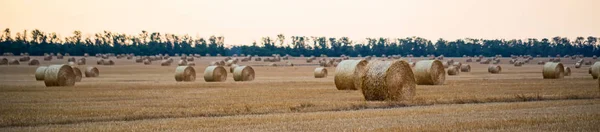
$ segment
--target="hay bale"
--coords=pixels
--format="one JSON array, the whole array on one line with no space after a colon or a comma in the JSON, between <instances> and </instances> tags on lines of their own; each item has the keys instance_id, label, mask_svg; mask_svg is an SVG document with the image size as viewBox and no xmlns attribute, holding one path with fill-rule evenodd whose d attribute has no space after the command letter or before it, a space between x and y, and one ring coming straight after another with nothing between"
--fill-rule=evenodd
<instances>
[{"instance_id":1,"label":"hay bale","mask_svg":"<svg viewBox=\"0 0 600 132\"><path fill-rule=\"evenodd\" d=\"M77 82L81 82L82 77L83 75L81 71L78 67L74 66L71 66L72 69L75 75L75 81Z\"/></svg>"},{"instance_id":2,"label":"hay bale","mask_svg":"<svg viewBox=\"0 0 600 132\"><path fill-rule=\"evenodd\" d=\"M578 62L576 63L575 64L575 68L581 68L582 64L583 63Z\"/></svg>"},{"instance_id":3,"label":"hay bale","mask_svg":"<svg viewBox=\"0 0 600 132\"><path fill-rule=\"evenodd\" d=\"M187 61L189 62L194 61L194 57L187 57Z\"/></svg>"},{"instance_id":4,"label":"hay bale","mask_svg":"<svg viewBox=\"0 0 600 132\"><path fill-rule=\"evenodd\" d=\"M454 66L450 66L447 70L447 74L450 75L458 75L459 73L459 71L458 67Z\"/></svg>"},{"instance_id":5,"label":"hay bale","mask_svg":"<svg viewBox=\"0 0 600 132\"><path fill-rule=\"evenodd\" d=\"M513 65L516 67L521 67L524 63L525 62L518 61L516 63L515 61Z\"/></svg>"},{"instance_id":6,"label":"hay bale","mask_svg":"<svg viewBox=\"0 0 600 132\"><path fill-rule=\"evenodd\" d=\"M101 59L97 60L97 65L103 65L104 63L104 59Z\"/></svg>"},{"instance_id":7,"label":"hay bale","mask_svg":"<svg viewBox=\"0 0 600 132\"><path fill-rule=\"evenodd\" d=\"M143 63L143 61L147 60L145 59L144 59L140 57L141 58L136 58L135 61L137 63Z\"/></svg>"},{"instance_id":8,"label":"hay bale","mask_svg":"<svg viewBox=\"0 0 600 132\"><path fill-rule=\"evenodd\" d=\"M415 65L414 74L416 81L418 85L440 85L444 84L446 75L442 62L438 60L421 60L423 61L418 61Z\"/></svg>"},{"instance_id":9,"label":"hay bale","mask_svg":"<svg viewBox=\"0 0 600 132\"><path fill-rule=\"evenodd\" d=\"M326 68L322 67L319 67L315 69L314 72L314 77L317 78L323 78L327 77L328 72Z\"/></svg>"},{"instance_id":10,"label":"hay bale","mask_svg":"<svg viewBox=\"0 0 600 132\"><path fill-rule=\"evenodd\" d=\"M79 59L77 61L77 65L86 65L86 59L84 58Z\"/></svg>"},{"instance_id":11,"label":"hay bale","mask_svg":"<svg viewBox=\"0 0 600 132\"><path fill-rule=\"evenodd\" d=\"M458 67L456 68L460 68L462 65L462 63L457 61L455 62L454 63L453 61L452 66Z\"/></svg>"},{"instance_id":12,"label":"hay bale","mask_svg":"<svg viewBox=\"0 0 600 132\"><path fill-rule=\"evenodd\" d=\"M72 57L71 57L67 59L67 62L76 62L76 58Z\"/></svg>"},{"instance_id":13,"label":"hay bale","mask_svg":"<svg viewBox=\"0 0 600 132\"><path fill-rule=\"evenodd\" d=\"M64 86L74 86L75 82L75 78L76 76L71 66L65 65L52 65L45 69L46 70L44 74L44 82L47 87Z\"/></svg>"},{"instance_id":14,"label":"hay bale","mask_svg":"<svg viewBox=\"0 0 600 132\"><path fill-rule=\"evenodd\" d=\"M184 81L187 82L195 81L196 77L196 72L194 68L190 66L177 66L175 72L175 80L178 82Z\"/></svg>"},{"instance_id":15,"label":"hay bale","mask_svg":"<svg viewBox=\"0 0 600 132\"><path fill-rule=\"evenodd\" d=\"M550 62L549 62L545 64L543 68L543 78L546 79L559 79L564 77L564 67L562 63Z\"/></svg>"},{"instance_id":16,"label":"hay bale","mask_svg":"<svg viewBox=\"0 0 600 132\"><path fill-rule=\"evenodd\" d=\"M161 66L170 66L171 65L171 61L167 60L162 60L161 62Z\"/></svg>"},{"instance_id":17,"label":"hay bale","mask_svg":"<svg viewBox=\"0 0 600 132\"><path fill-rule=\"evenodd\" d=\"M501 72L502 70L501 66L499 65L489 65L488 68L488 72L493 74L497 74Z\"/></svg>"},{"instance_id":18,"label":"hay bale","mask_svg":"<svg viewBox=\"0 0 600 132\"><path fill-rule=\"evenodd\" d=\"M254 80L255 76L255 72L253 68L249 66L238 66L234 68L233 75L234 81L250 81Z\"/></svg>"},{"instance_id":19,"label":"hay bale","mask_svg":"<svg viewBox=\"0 0 600 132\"><path fill-rule=\"evenodd\" d=\"M33 59L29 61L28 65L32 66L36 65L34 66L40 65L40 62L38 61L39 60Z\"/></svg>"},{"instance_id":20,"label":"hay bale","mask_svg":"<svg viewBox=\"0 0 600 132\"><path fill-rule=\"evenodd\" d=\"M142 61L144 65L150 65L152 61L149 60L149 59L145 59Z\"/></svg>"},{"instance_id":21,"label":"hay bale","mask_svg":"<svg viewBox=\"0 0 600 132\"><path fill-rule=\"evenodd\" d=\"M48 67L44 66L41 66L37 68L35 72L35 77L37 81L42 81L44 80L45 72Z\"/></svg>"},{"instance_id":22,"label":"hay bale","mask_svg":"<svg viewBox=\"0 0 600 132\"><path fill-rule=\"evenodd\" d=\"M591 67L591 70L590 71L593 78L593 79L597 79L599 77L600 71L600 61L597 61L599 62L595 62Z\"/></svg>"},{"instance_id":23,"label":"hay bale","mask_svg":"<svg viewBox=\"0 0 600 132\"><path fill-rule=\"evenodd\" d=\"M220 66L209 66L205 69L204 74L204 78L206 82L221 82L226 81L227 76L227 72L224 67Z\"/></svg>"},{"instance_id":24,"label":"hay bale","mask_svg":"<svg viewBox=\"0 0 600 132\"><path fill-rule=\"evenodd\" d=\"M368 63L368 61L364 60L345 60L340 62L336 68L336 71L334 75L334 81L337 89L340 90L358 90L361 86L362 85L360 79L363 73L364 75L365 68Z\"/></svg>"},{"instance_id":25,"label":"hay bale","mask_svg":"<svg viewBox=\"0 0 600 132\"><path fill-rule=\"evenodd\" d=\"M270 63L269 66L277 67L278 65L274 63Z\"/></svg>"},{"instance_id":26,"label":"hay bale","mask_svg":"<svg viewBox=\"0 0 600 132\"><path fill-rule=\"evenodd\" d=\"M11 59L8 63L10 65L20 65L20 62L19 61L15 59Z\"/></svg>"},{"instance_id":27,"label":"hay bale","mask_svg":"<svg viewBox=\"0 0 600 132\"><path fill-rule=\"evenodd\" d=\"M564 76L570 76L571 75L571 71L570 67L564 67Z\"/></svg>"},{"instance_id":28,"label":"hay bale","mask_svg":"<svg viewBox=\"0 0 600 132\"><path fill-rule=\"evenodd\" d=\"M235 68L240 65L234 64L230 66L230 73L233 73Z\"/></svg>"},{"instance_id":29,"label":"hay bale","mask_svg":"<svg viewBox=\"0 0 600 132\"><path fill-rule=\"evenodd\" d=\"M110 60L104 60L103 65L114 65L115 64L114 61Z\"/></svg>"},{"instance_id":30,"label":"hay bale","mask_svg":"<svg viewBox=\"0 0 600 132\"><path fill-rule=\"evenodd\" d=\"M195 66L195 63L193 62L189 62L188 61L187 66Z\"/></svg>"},{"instance_id":31,"label":"hay bale","mask_svg":"<svg viewBox=\"0 0 600 132\"><path fill-rule=\"evenodd\" d=\"M185 60L179 60L178 65L179 66L186 66L187 65L187 61Z\"/></svg>"},{"instance_id":32,"label":"hay bale","mask_svg":"<svg viewBox=\"0 0 600 132\"><path fill-rule=\"evenodd\" d=\"M373 101L371 100L380 101L378 100L395 101L410 100L415 96L416 88L416 82L415 77L410 67L406 61L372 61L368 63L365 69L365 73L361 77L362 84L361 89L365 100ZM442 66L440 63L440 67Z\"/></svg>"},{"instance_id":33,"label":"hay bale","mask_svg":"<svg viewBox=\"0 0 600 132\"><path fill-rule=\"evenodd\" d=\"M0 61L0 65L7 65L8 63L8 59L4 58L3 57Z\"/></svg>"},{"instance_id":34,"label":"hay bale","mask_svg":"<svg viewBox=\"0 0 600 132\"><path fill-rule=\"evenodd\" d=\"M31 58L28 56L23 57L19 58L19 61L22 62L26 62L30 60Z\"/></svg>"},{"instance_id":35,"label":"hay bale","mask_svg":"<svg viewBox=\"0 0 600 132\"><path fill-rule=\"evenodd\" d=\"M471 68L469 64L465 64L463 65L462 65L460 69L461 69L461 72L470 72L471 70Z\"/></svg>"},{"instance_id":36,"label":"hay bale","mask_svg":"<svg viewBox=\"0 0 600 132\"><path fill-rule=\"evenodd\" d=\"M88 77L98 77L99 75L99 70L95 67L90 67L92 66L88 67L87 67L85 72L85 76Z\"/></svg>"}]
</instances>

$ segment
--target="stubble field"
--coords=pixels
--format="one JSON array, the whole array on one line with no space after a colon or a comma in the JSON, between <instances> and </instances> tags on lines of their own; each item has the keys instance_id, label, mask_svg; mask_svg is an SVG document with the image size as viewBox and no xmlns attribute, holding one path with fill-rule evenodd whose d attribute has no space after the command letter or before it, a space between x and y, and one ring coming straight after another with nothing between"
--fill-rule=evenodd
<instances>
[{"instance_id":1,"label":"stubble field","mask_svg":"<svg viewBox=\"0 0 600 132\"><path fill-rule=\"evenodd\" d=\"M129 130L224 131L357 131L369 130L390 131L460 131L467 130L484 131L488 130L511 131L550 130L561 131L600 131L600 90L597 82L588 73L589 64L578 69L573 67L576 60L564 58L562 63L571 68L573 74L562 79L542 79L542 65L534 64L541 60L545 61L549 58L538 58L519 68L507 63L511 58L502 58L502 71L499 75L487 73L487 65L476 63L465 63L465 58L449 58L472 66L472 72L462 72L457 76L447 76L445 85L418 85L414 100L401 102L365 101L360 91L341 91L336 89L333 81L334 67L328 67L329 75L325 78L313 78L313 71L318 65L308 65L289 67L275 67L265 66L269 62L240 62L240 64L253 66L256 72L256 80L248 82L234 82L230 72L226 82L205 82L202 77L204 70L211 61L220 60L224 57L203 57L194 61L196 65L197 79L193 82L176 82L174 78L175 65L161 67L158 61L150 65L144 65L133 60L110 58L116 62L113 66L95 65L96 57L88 57L88 65L80 65L80 69L90 66L96 66L100 71L100 76L96 78L84 78L72 87L45 87L43 81L35 81L34 73L37 66L17 65L0 65L0 131L125 131ZM51 61L41 61L41 65L65 64L66 58L61 60L55 58ZM306 64L304 57L289 60L296 64ZM43 60L41 56L31 58ZM413 62L425 58L414 58ZM586 62L592 58L585 58Z\"/></svg>"}]
</instances>

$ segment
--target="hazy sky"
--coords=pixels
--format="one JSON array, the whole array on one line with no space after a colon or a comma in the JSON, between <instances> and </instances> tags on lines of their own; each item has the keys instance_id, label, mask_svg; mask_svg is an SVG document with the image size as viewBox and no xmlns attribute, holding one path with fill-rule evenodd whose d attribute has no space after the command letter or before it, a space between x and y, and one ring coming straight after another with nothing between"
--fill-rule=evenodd
<instances>
[{"instance_id":1,"label":"hazy sky","mask_svg":"<svg viewBox=\"0 0 600 132\"><path fill-rule=\"evenodd\" d=\"M352 39L362 41L367 37L381 37L400 38L418 36L433 40L440 38L450 39L467 38L504 38L509 39L538 38L558 36L573 38L577 36L600 36L600 0L0 0L0 28L10 28L14 31L37 29L47 32L56 32L64 36L71 35L74 30L81 30L84 34L91 34L105 30L130 34L137 34L144 30L151 32L173 33L181 35L186 34L193 36L207 37L211 35L224 35L226 44L248 44L265 36L275 36L280 33L285 34L288 40L290 36L320 36L337 37L346 36Z\"/></svg>"}]
</instances>

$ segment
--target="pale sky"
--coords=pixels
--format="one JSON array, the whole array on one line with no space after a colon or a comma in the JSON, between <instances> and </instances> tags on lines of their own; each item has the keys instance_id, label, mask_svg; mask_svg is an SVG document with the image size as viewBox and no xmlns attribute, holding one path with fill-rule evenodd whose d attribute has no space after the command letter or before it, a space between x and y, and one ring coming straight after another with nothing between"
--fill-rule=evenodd
<instances>
[{"instance_id":1,"label":"pale sky","mask_svg":"<svg viewBox=\"0 0 600 132\"><path fill-rule=\"evenodd\" d=\"M440 38L452 40L462 38L475 38L494 39L499 38L512 39L539 38L559 36L573 38L579 36L600 36L600 0L0 0L0 28L11 28L13 32L36 29L46 32L56 32L63 36L70 36L74 30L81 30L84 34L92 34L106 30L120 33L137 34L144 30L151 32L171 33L180 35L187 34L192 36L207 37L211 35L224 35L226 44L248 44L265 36L275 37L282 32L289 41L289 36L316 36L339 37L346 36L361 42L367 37L379 37L400 38L417 36L432 40Z\"/></svg>"}]
</instances>

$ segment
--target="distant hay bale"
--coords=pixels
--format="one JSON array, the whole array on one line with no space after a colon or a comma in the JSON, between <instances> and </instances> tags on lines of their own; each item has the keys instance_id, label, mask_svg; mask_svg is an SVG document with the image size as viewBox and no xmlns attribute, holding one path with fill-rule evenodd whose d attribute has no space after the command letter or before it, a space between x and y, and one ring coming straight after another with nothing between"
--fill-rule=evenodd
<instances>
[{"instance_id":1,"label":"distant hay bale","mask_svg":"<svg viewBox=\"0 0 600 132\"><path fill-rule=\"evenodd\" d=\"M571 71L570 67L564 67L564 76L570 76L571 75Z\"/></svg>"},{"instance_id":2,"label":"distant hay bale","mask_svg":"<svg viewBox=\"0 0 600 132\"><path fill-rule=\"evenodd\" d=\"M83 75L81 71L78 67L74 66L71 66L72 69L75 75L75 80L76 82L80 82L82 78Z\"/></svg>"},{"instance_id":3,"label":"distant hay bale","mask_svg":"<svg viewBox=\"0 0 600 132\"><path fill-rule=\"evenodd\" d=\"M187 57L187 61L190 62L194 61L194 57Z\"/></svg>"},{"instance_id":4,"label":"distant hay bale","mask_svg":"<svg viewBox=\"0 0 600 132\"><path fill-rule=\"evenodd\" d=\"M544 65L546 63L543 61L538 61L538 63L536 64L540 65Z\"/></svg>"},{"instance_id":5,"label":"distant hay bale","mask_svg":"<svg viewBox=\"0 0 600 132\"><path fill-rule=\"evenodd\" d=\"M234 64L230 66L230 73L233 73L235 68L240 65Z\"/></svg>"},{"instance_id":6,"label":"distant hay bale","mask_svg":"<svg viewBox=\"0 0 600 132\"><path fill-rule=\"evenodd\" d=\"M469 64L465 64L463 65L462 65L460 69L461 69L461 72L470 72L471 70L471 68Z\"/></svg>"},{"instance_id":7,"label":"distant hay bale","mask_svg":"<svg viewBox=\"0 0 600 132\"><path fill-rule=\"evenodd\" d=\"M104 63L104 59L98 59L97 61L97 65L103 65Z\"/></svg>"},{"instance_id":8,"label":"distant hay bale","mask_svg":"<svg viewBox=\"0 0 600 132\"><path fill-rule=\"evenodd\" d=\"M516 67L520 67L525 63L521 61L516 61L518 62L515 62L512 64Z\"/></svg>"},{"instance_id":9,"label":"distant hay bale","mask_svg":"<svg viewBox=\"0 0 600 132\"><path fill-rule=\"evenodd\" d=\"M19 61L15 59L11 59L8 63L10 65L20 65L20 62Z\"/></svg>"},{"instance_id":10,"label":"distant hay bale","mask_svg":"<svg viewBox=\"0 0 600 132\"><path fill-rule=\"evenodd\" d=\"M95 67L90 67L92 66L88 67L87 67L85 72L85 76L88 77L98 77L99 75L99 70Z\"/></svg>"},{"instance_id":11,"label":"distant hay bale","mask_svg":"<svg viewBox=\"0 0 600 132\"><path fill-rule=\"evenodd\" d=\"M162 60L161 62L161 66L170 66L172 62L168 60Z\"/></svg>"},{"instance_id":12,"label":"distant hay bale","mask_svg":"<svg viewBox=\"0 0 600 132\"><path fill-rule=\"evenodd\" d=\"M255 76L255 72L253 68L249 66L238 66L234 68L233 77L235 82L236 81L250 81L254 80Z\"/></svg>"},{"instance_id":13,"label":"distant hay bale","mask_svg":"<svg viewBox=\"0 0 600 132\"><path fill-rule=\"evenodd\" d=\"M365 100L372 101L382 101L380 100L395 101L410 100L415 96L416 92L416 82L415 77L410 67L406 61L395 61L372 61L367 64L364 75L363 74L361 78L362 84L361 89ZM440 68L443 65L439 64Z\"/></svg>"},{"instance_id":14,"label":"distant hay bale","mask_svg":"<svg viewBox=\"0 0 600 132\"><path fill-rule=\"evenodd\" d=\"M72 57L71 57L67 59L67 62L76 62L76 58Z\"/></svg>"},{"instance_id":15,"label":"distant hay bale","mask_svg":"<svg viewBox=\"0 0 600 132\"><path fill-rule=\"evenodd\" d=\"M148 59L138 58L136 58L135 61L137 63L142 63L146 60Z\"/></svg>"},{"instance_id":16,"label":"distant hay bale","mask_svg":"<svg viewBox=\"0 0 600 132\"><path fill-rule=\"evenodd\" d=\"M453 61L452 66L458 67L456 68L460 68L462 65L462 63L457 61L455 62L454 63Z\"/></svg>"},{"instance_id":17,"label":"distant hay bale","mask_svg":"<svg viewBox=\"0 0 600 132\"><path fill-rule=\"evenodd\" d=\"M368 63L368 61L364 60L345 60L340 62L336 68L336 71L334 75L334 82L338 90L357 90L362 86L361 82L360 77L364 74L365 68Z\"/></svg>"},{"instance_id":18,"label":"distant hay bale","mask_svg":"<svg viewBox=\"0 0 600 132\"><path fill-rule=\"evenodd\" d=\"M26 62L30 60L31 58L28 56L23 57L19 58L19 61L22 62Z\"/></svg>"},{"instance_id":19,"label":"distant hay bale","mask_svg":"<svg viewBox=\"0 0 600 132\"><path fill-rule=\"evenodd\" d=\"M204 78L206 82L221 82L226 81L227 76L227 72L224 67L220 66L209 66L205 69L204 74Z\"/></svg>"},{"instance_id":20,"label":"distant hay bale","mask_svg":"<svg viewBox=\"0 0 600 132\"><path fill-rule=\"evenodd\" d=\"M115 64L114 61L110 60L104 60L103 65L114 65Z\"/></svg>"},{"instance_id":21,"label":"distant hay bale","mask_svg":"<svg viewBox=\"0 0 600 132\"><path fill-rule=\"evenodd\" d=\"M175 71L175 80L178 82L184 81L187 82L195 81L196 77L196 72L194 68L190 66L178 66Z\"/></svg>"},{"instance_id":22,"label":"distant hay bale","mask_svg":"<svg viewBox=\"0 0 600 132\"><path fill-rule=\"evenodd\" d=\"M9 63L8 59L4 58L3 57L0 61L0 65L8 65L8 61Z\"/></svg>"},{"instance_id":23,"label":"distant hay bale","mask_svg":"<svg viewBox=\"0 0 600 132\"><path fill-rule=\"evenodd\" d=\"M28 65L32 66L36 66L41 64L40 63L38 60L34 59L33 59L29 61Z\"/></svg>"},{"instance_id":24,"label":"distant hay bale","mask_svg":"<svg viewBox=\"0 0 600 132\"><path fill-rule=\"evenodd\" d=\"M44 82L47 87L64 86L74 86L75 82L75 78L76 76L71 66L65 65L52 65L47 68L46 69L44 76Z\"/></svg>"},{"instance_id":25,"label":"distant hay bale","mask_svg":"<svg viewBox=\"0 0 600 132\"><path fill-rule=\"evenodd\" d=\"M438 60L421 60L423 61L418 61L415 65L414 74L416 81L418 85L440 85L444 84L446 75L442 62Z\"/></svg>"},{"instance_id":26,"label":"distant hay bale","mask_svg":"<svg viewBox=\"0 0 600 132\"><path fill-rule=\"evenodd\" d=\"M187 61L185 60L179 60L178 65L179 66L186 66L187 65Z\"/></svg>"},{"instance_id":27,"label":"distant hay bale","mask_svg":"<svg viewBox=\"0 0 600 132\"><path fill-rule=\"evenodd\" d=\"M144 59L143 62L144 65L149 65L153 62L148 59Z\"/></svg>"},{"instance_id":28,"label":"distant hay bale","mask_svg":"<svg viewBox=\"0 0 600 132\"><path fill-rule=\"evenodd\" d=\"M278 66L278 65L274 63L270 63L269 66L273 66L274 67Z\"/></svg>"},{"instance_id":29,"label":"distant hay bale","mask_svg":"<svg viewBox=\"0 0 600 132\"><path fill-rule=\"evenodd\" d=\"M600 61L597 61L599 62L595 62L591 67L591 70L590 71L593 78L593 79L597 79L599 77L600 71Z\"/></svg>"},{"instance_id":30,"label":"distant hay bale","mask_svg":"<svg viewBox=\"0 0 600 132\"><path fill-rule=\"evenodd\" d=\"M77 60L77 65L86 65L86 59L85 58L81 58Z\"/></svg>"},{"instance_id":31,"label":"distant hay bale","mask_svg":"<svg viewBox=\"0 0 600 132\"><path fill-rule=\"evenodd\" d=\"M45 72L48 67L46 66L41 66L37 68L35 72L35 77L37 81L42 81L44 80Z\"/></svg>"},{"instance_id":32,"label":"distant hay bale","mask_svg":"<svg viewBox=\"0 0 600 132\"><path fill-rule=\"evenodd\" d=\"M488 68L488 72L493 74L497 74L501 72L502 70L501 66L499 65L489 65Z\"/></svg>"},{"instance_id":33,"label":"distant hay bale","mask_svg":"<svg viewBox=\"0 0 600 132\"><path fill-rule=\"evenodd\" d=\"M447 74L450 75L458 75L459 73L459 69L458 68L454 66L450 66L447 70Z\"/></svg>"},{"instance_id":34,"label":"distant hay bale","mask_svg":"<svg viewBox=\"0 0 600 132\"><path fill-rule=\"evenodd\" d=\"M323 78L327 77L328 72L326 68L322 67L319 67L315 69L314 72L314 77L317 78Z\"/></svg>"},{"instance_id":35,"label":"distant hay bale","mask_svg":"<svg viewBox=\"0 0 600 132\"><path fill-rule=\"evenodd\" d=\"M559 79L564 77L564 67L562 63L550 62L549 62L545 64L543 68L543 78L546 79Z\"/></svg>"},{"instance_id":36,"label":"distant hay bale","mask_svg":"<svg viewBox=\"0 0 600 132\"><path fill-rule=\"evenodd\" d=\"M189 62L188 61L187 66L195 66L195 63L193 62Z\"/></svg>"},{"instance_id":37,"label":"distant hay bale","mask_svg":"<svg viewBox=\"0 0 600 132\"><path fill-rule=\"evenodd\" d=\"M294 66L294 63L293 63L289 61L287 63L286 61L286 66Z\"/></svg>"}]
</instances>

